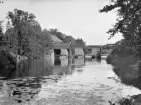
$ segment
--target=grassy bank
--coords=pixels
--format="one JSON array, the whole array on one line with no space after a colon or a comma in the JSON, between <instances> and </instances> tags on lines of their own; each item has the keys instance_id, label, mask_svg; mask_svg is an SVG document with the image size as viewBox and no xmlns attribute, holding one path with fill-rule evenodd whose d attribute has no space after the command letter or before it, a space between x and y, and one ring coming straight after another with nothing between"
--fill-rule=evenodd
<instances>
[{"instance_id":1,"label":"grassy bank","mask_svg":"<svg viewBox=\"0 0 141 105\"><path fill-rule=\"evenodd\" d=\"M113 66L113 70L115 73L120 79L123 84L133 86L141 90L141 62L140 62L138 54L131 48L124 46L119 46L116 48L111 52L106 59L107 63L112 65ZM119 101L120 105L126 105L125 98L124 98ZM139 100L141 101L141 94L140 97L139 97L133 100L136 102ZM131 95L131 99L133 99L132 97Z\"/></svg>"},{"instance_id":2,"label":"grassy bank","mask_svg":"<svg viewBox=\"0 0 141 105\"><path fill-rule=\"evenodd\" d=\"M141 63L139 62L137 54L130 48L126 47L118 47L116 48L115 48L107 58L106 60L108 64L109 64L113 65L114 69L113 69L114 71L119 77L124 84L134 85L138 88L141 89L140 84L141 86L141 83L138 83L139 78L140 80L141 72ZM135 82L136 80L136 84Z\"/></svg>"}]
</instances>

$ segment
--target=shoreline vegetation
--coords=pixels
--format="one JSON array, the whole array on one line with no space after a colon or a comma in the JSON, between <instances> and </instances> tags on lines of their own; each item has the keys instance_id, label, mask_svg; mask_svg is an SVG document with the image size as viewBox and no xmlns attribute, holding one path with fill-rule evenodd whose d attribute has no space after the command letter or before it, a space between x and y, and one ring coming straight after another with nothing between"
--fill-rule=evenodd
<instances>
[{"instance_id":1,"label":"shoreline vegetation","mask_svg":"<svg viewBox=\"0 0 141 105\"><path fill-rule=\"evenodd\" d=\"M123 39L121 42L120 40L120 45L117 45L107 57L106 60L107 64L111 64L113 66L113 70L115 73L120 79L123 84L135 87L141 90L141 61L138 53L133 48L129 47L128 47L125 45ZM139 95L136 95L125 98L119 100L119 104L122 105L137 105L134 103L137 103L139 101L141 105L141 94L137 94ZM111 103L113 102L108 101ZM126 103L127 101L128 103L128 104Z\"/></svg>"}]
</instances>

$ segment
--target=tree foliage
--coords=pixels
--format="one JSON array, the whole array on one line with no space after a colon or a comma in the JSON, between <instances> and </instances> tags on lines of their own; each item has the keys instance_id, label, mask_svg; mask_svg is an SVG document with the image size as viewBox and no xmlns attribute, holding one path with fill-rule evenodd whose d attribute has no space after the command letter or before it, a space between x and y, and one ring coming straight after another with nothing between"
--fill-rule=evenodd
<instances>
[{"instance_id":1,"label":"tree foliage","mask_svg":"<svg viewBox=\"0 0 141 105\"><path fill-rule=\"evenodd\" d=\"M85 45L85 43L82 38L80 39L81 38L76 39L70 35L67 35L61 32L56 28L55 29L51 29L47 30L47 33L51 35L55 35L56 36L60 39L65 43L78 44L79 44L82 45L80 44Z\"/></svg>"},{"instance_id":2,"label":"tree foliage","mask_svg":"<svg viewBox=\"0 0 141 105\"><path fill-rule=\"evenodd\" d=\"M2 21L0 21L0 42L2 42L3 39L3 28L2 28ZM2 43L1 44L2 44Z\"/></svg>"},{"instance_id":3,"label":"tree foliage","mask_svg":"<svg viewBox=\"0 0 141 105\"><path fill-rule=\"evenodd\" d=\"M55 29L51 28L53 29L49 29L48 33L49 31L49 34L57 36L57 37L63 41L64 41L65 36L66 35L61 32L56 28Z\"/></svg>"},{"instance_id":4,"label":"tree foliage","mask_svg":"<svg viewBox=\"0 0 141 105\"><path fill-rule=\"evenodd\" d=\"M0 21L0 34L4 33L3 32L3 26L2 25L3 21Z\"/></svg>"},{"instance_id":5,"label":"tree foliage","mask_svg":"<svg viewBox=\"0 0 141 105\"><path fill-rule=\"evenodd\" d=\"M3 21L0 21L0 45L5 45L4 41L6 41L6 38L3 32L3 24L2 26Z\"/></svg>"},{"instance_id":6,"label":"tree foliage","mask_svg":"<svg viewBox=\"0 0 141 105\"><path fill-rule=\"evenodd\" d=\"M16 53L20 55L26 55L35 57L36 56L42 56L43 52L44 52L46 47L51 47L50 37L45 32L44 30L42 31L40 24L35 20L36 16L35 18L34 14L26 12L21 10L16 9L12 12L8 12L7 17L7 19L11 20L12 24L12 27L7 29L6 33L5 33L7 37L10 42L9 48L10 48Z\"/></svg>"},{"instance_id":7,"label":"tree foliage","mask_svg":"<svg viewBox=\"0 0 141 105\"><path fill-rule=\"evenodd\" d=\"M75 40L75 44L81 45L85 45L85 43L82 38L79 38Z\"/></svg>"},{"instance_id":8,"label":"tree foliage","mask_svg":"<svg viewBox=\"0 0 141 105\"><path fill-rule=\"evenodd\" d=\"M75 38L74 38L71 36L65 36L64 41L66 43L75 43Z\"/></svg>"},{"instance_id":9,"label":"tree foliage","mask_svg":"<svg viewBox=\"0 0 141 105\"><path fill-rule=\"evenodd\" d=\"M42 34L43 32L43 36L42 39L41 39L43 44L40 45L43 45L45 47L51 47L49 48L53 47L51 46L53 42L52 41L51 36L48 32L47 29L43 29Z\"/></svg>"},{"instance_id":10,"label":"tree foliage","mask_svg":"<svg viewBox=\"0 0 141 105\"><path fill-rule=\"evenodd\" d=\"M61 32L57 29L56 28L54 29L49 29L48 32L49 34L54 35L58 37L60 39L65 43L74 43L75 42L75 38L69 35L67 35Z\"/></svg>"},{"instance_id":11,"label":"tree foliage","mask_svg":"<svg viewBox=\"0 0 141 105\"><path fill-rule=\"evenodd\" d=\"M140 4L141 6L141 1L139 0L110 0L110 4L103 7L104 8L99 11L102 12L108 12L112 10L116 9L117 13L118 16L117 21L112 29L109 29L108 33L112 36L111 37L115 35L115 34L119 32L122 33L123 36L127 44L128 45L137 49L138 49L141 44L141 8Z\"/></svg>"}]
</instances>

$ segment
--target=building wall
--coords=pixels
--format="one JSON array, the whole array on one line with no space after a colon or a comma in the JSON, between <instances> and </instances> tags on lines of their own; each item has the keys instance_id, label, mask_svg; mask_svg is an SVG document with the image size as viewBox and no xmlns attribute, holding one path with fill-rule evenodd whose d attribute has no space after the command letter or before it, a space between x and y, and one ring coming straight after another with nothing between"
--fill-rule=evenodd
<instances>
[{"instance_id":1,"label":"building wall","mask_svg":"<svg viewBox=\"0 0 141 105\"><path fill-rule=\"evenodd\" d=\"M75 48L75 55L83 55L84 57L84 50L81 48Z\"/></svg>"},{"instance_id":2,"label":"building wall","mask_svg":"<svg viewBox=\"0 0 141 105\"><path fill-rule=\"evenodd\" d=\"M100 48L92 48L92 55L96 55L98 52L99 50L100 52Z\"/></svg>"},{"instance_id":3,"label":"building wall","mask_svg":"<svg viewBox=\"0 0 141 105\"><path fill-rule=\"evenodd\" d=\"M102 49L102 54L107 54L111 53L113 49Z\"/></svg>"},{"instance_id":4,"label":"building wall","mask_svg":"<svg viewBox=\"0 0 141 105\"><path fill-rule=\"evenodd\" d=\"M61 49L61 55L69 56L68 55L68 50L66 49Z\"/></svg>"}]
</instances>

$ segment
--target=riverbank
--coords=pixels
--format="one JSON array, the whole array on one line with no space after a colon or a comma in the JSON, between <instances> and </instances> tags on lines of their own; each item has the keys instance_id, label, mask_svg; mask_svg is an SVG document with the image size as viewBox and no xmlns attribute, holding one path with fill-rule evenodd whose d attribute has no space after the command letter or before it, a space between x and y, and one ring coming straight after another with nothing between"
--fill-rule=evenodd
<instances>
[{"instance_id":1,"label":"riverbank","mask_svg":"<svg viewBox=\"0 0 141 105\"><path fill-rule=\"evenodd\" d=\"M118 77L120 78L121 82L125 84L126 85L134 86L135 87L141 90L141 63L138 56L134 50L128 47L118 47L114 49L113 50L108 56L106 59L107 63L112 65L113 66L113 70ZM139 99L141 101L141 95L136 95L139 97L135 97L131 96L131 100L133 99L135 104ZM141 104L141 102L139 103Z\"/></svg>"},{"instance_id":2,"label":"riverbank","mask_svg":"<svg viewBox=\"0 0 141 105\"><path fill-rule=\"evenodd\" d=\"M43 58L47 60L48 59L54 59L54 53L53 53L50 51L52 53L48 54L44 54L41 56L32 56L18 55L6 49L2 49L0 52L0 70L6 68L10 68L8 69L13 68L17 68L15 67L23 61L27 61L29 59L42 59Z\"/></svg>"},{"instance_id":3,"label":"riverbank","mask_svg":"<svg viewBox=\"0 0 141 105\"><path fill-rule=\"evenodd\" d=\"M126 81L128 81L136 79L140 77L140 71L141 71L139 67L140 63L138 57L134 51L130 48L125 47L119 48L121 47L118 47L116 48L111 52L106 59L107 63L112 65L113 66L115 71L116 71L118 72L114 72L122 79L120 80L125 81L126 84Z\"/></svg>"}]
</instances>

